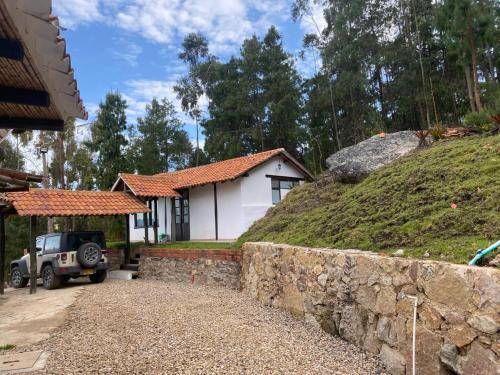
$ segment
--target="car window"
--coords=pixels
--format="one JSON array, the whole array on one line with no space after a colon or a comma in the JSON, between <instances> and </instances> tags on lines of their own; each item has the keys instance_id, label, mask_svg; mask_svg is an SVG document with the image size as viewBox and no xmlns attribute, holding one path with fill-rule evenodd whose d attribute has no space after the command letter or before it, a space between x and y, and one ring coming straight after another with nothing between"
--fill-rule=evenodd
<instances>
[{"instance_id":1,"label":"car window","mask_svg":"<svg viewBox=\"0 0 500 375\"><path fill-rule=\"evenodd\" d=\"M36 238L36 251L40 251L43 250L45 237L43 236L41 236Z\"/></svg>"},{"instance_id":2,"label":"car window","mask_svg":"<svg viewBox=\"0 0 500 375\"><path fill-rule=\"evenodd\" d=\"M73 233L68 233L67 238L67 244L68 248L67 251L75 251L83 244L92 242L98 244L101 248L105 249L105 244L104 237L102 232L75 232Z\"/></svg>"},{"instance_id":3,"label":"car window","mask_svg":"<svg viewBox=\"0 0 500 375\"><path fill-rule=\"evenodd\" d=\"M46 237L45 243L44 254L48 254L55 253L59 252L61 235L52 235L54 236L50 236Z\"/></svg>"}]
</instances>

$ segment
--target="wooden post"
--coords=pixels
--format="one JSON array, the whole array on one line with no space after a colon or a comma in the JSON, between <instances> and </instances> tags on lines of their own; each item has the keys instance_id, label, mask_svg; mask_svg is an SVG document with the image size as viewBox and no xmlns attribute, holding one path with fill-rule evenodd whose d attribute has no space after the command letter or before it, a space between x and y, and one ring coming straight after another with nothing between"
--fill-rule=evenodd
<instances>
[{"instance_id":1,"label":"wooden post","mask_svg":"<svg viewBox=\"0 0 500 375\"><path fill-rule=\"evenodd\" d=\"M5 274L4 276L5 260L5 228L4 215L3 211L0 210L0 295L4 295Z\"/></svg>"},{"instance_id":2,"label":"wooden post","mask_svg":"<svg viewBox=\"0 0 500 375\"><path fill-rule=\"evenodd\" d=\"M215 232L215 239L218 240L218 209L217 194L217 190L216 183L213 184L214 190L214 206Z\"/></svg>"},{"instance_id":3,"label":"wooden post","mask_svg":"<svg viewBox=\"0 0 500 375\"><path fill-rule=\"evenodd\" d=\"M157 199L156 197L153 201L154 207L153 225L154 239L154 244L158 244L158 219L157 210L158 208Z\"/></svg>"},{"instance_id":4,"label":"wooden post","mask_svg":"<svg viewBox=\"0 0 500 375\"><path fill-rule=\"evenodd\" d=\"M130 264L130 216L129 214L125 214L126 227L125 238L124 260L124 264Z\"/></svg>"},{"instance_id":5,"label":"wooden post","mask_svg":"<svg viewBox=\"0 0 500 375\"><path fill-rule=\"evenodd\" d=\"M144 213L144 220L145 238L145 246L149 246L149 212L145 212L147 213ZM149 207L149 203L147 199L146 202L146 206Z\"/></svg>"},{"instance_id":6,"label":"wooden post","mask_svg":"<svg viewBox=\"0 0 500 375\"><path fill-rule=\"evenodd\" d=\"M170 209L171 215L171 242L176 242L176 230L175 211L175 198L171 198L171 211Z\"/></svg>"},{"instance_id":7,"label":"wooden post","mask_svg":"<svg viewBox=\"0 0 500 375\"><path fill-rule=\"evenodd\" d=\"M37 283L37 263L36 240L36 224L37 216L30 216L30 242L29 246L30 252L30 294L36 293Z\"/></svg>"}]
</instances>

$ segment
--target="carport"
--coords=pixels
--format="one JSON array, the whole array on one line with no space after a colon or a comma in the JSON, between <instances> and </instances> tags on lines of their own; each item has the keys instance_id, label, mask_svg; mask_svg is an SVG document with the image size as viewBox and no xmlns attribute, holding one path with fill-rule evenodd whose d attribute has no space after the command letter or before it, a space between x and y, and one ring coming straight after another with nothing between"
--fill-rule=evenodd
<instances>
[{"instance_id":1,"label":"carport","mask_svg":"<svg viewBox=\"0 0 500 375\"><path fill-rule=\"evenodd\" d=\"M129 215L136 213L147 213L151 210L134 196L126 192L78 191L51 189L32 189L28 191L14 192L7 192L2 199L0 213L0 293L3 294L4 276L3 272L5 259L5 228L3 224L5 215L16 214L20 216L28 216L30 220L30 239L29 243L30 257L30 294L36 293L36 227L37 217L108 216L124 215L126 226L125 264L129 262L130 256L130 238Z\"/></svg>"}]
</instances>

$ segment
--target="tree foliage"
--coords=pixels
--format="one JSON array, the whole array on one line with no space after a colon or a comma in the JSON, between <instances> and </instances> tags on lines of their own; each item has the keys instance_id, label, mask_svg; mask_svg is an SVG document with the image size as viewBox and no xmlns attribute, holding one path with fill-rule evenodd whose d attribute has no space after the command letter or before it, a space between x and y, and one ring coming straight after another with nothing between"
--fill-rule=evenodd
<instances>
[{"instance_id":1,"label":"tree foliage","mask_svg":"<svg viewBox=\"0 0 500 375\"><path fill-rule=\"evenodd\" d=\"M100 103L96 121L91 125L91 139L87 144L91 152L96 153L95 174L96 186L101 190L109 190L115 182L119 172L125 172L129 170L129 166L124 163L125 148L128 143L126 136L127 122L125 111L127 107L126 102L119 93L110 92L106 96L104 102Z\"/></svg>"},{"instance_id":2,"label":"tree foliage","mask_svg":"<svg viewBox=\"0 0 500 375\"><path fill-rule=\"evenodd\" d=\"M175 169L180 169L185 168L189 164L192 152L192 147L187 132L183 129L181 121L178 118L173 104L165 98L160 101L153 99L151 103L146 106L145 116L138 119L137 129L139 134L135 141L136 165L136 170L141 174L150 175Z\"/></svg>"}]
</instances>

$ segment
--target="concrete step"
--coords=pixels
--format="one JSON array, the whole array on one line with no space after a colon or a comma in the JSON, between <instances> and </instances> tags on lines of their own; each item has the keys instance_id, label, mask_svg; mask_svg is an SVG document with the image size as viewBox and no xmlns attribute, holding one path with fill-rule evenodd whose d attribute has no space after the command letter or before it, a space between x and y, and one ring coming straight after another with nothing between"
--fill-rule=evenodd
<instances>
[{"instance_id":1,"label":"concrete step","mask_svg":"<svg viewBox=\"0 0 500 375\"><path fill-rule=\"evenodd\" d=\"M137 271L123 270L116 270L112 271L109 271L107 276L109 279L130 280L131 280L137 277L138 272Z\"/></svg>"}]
</instances>

